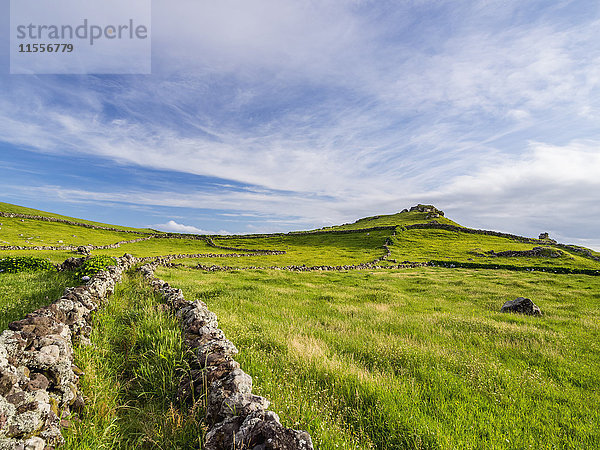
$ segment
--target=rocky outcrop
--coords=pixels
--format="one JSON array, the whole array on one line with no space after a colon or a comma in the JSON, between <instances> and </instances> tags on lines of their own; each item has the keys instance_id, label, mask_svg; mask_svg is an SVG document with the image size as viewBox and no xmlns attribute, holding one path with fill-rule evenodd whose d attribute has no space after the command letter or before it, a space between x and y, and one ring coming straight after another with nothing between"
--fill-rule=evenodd
<instances>
[{"instance_id":1,"label":"rocky outcrop","mask_svg":"<svg viewBox=\"0 0 600 450\"><path fill-rule=\"evenodd\" d=\"M411 207L409 211L412 212L418 212L427 213L426 219L436 218L444 216L444 212L436 208L432 205L417 204L419 205Z\"/></svg>"},{"instance_id":2,"label":"rocky outcrop","mask_svg":"<svg viewBox=\"0 0 600 450\"><path fill-rule=\"evenodd\" d=\"M586 248L573 245L563 244L554 244L555 246L577 254L584 257L597 261L600 261L600 257L594 255L591 250Z\"/></svg>"},{"instance_id":3,"label":"rocky outcrop","mask_svg":"<svg viewBox=\"0 0 600 450\"><path fill-rule=\"evenodd\" d=\"M539 316L542 314L540 308L536 305L529 298L519 297L514 300L506 301L502 307L500 312L507 312L518 313L535 316Z\"/></svg>"},{"instance_id":4,"label":"rocky outcrop","mask_svg":"<svg viewBox=\"0 0 600 450\"><path fill-rule=\"evenodd\" d=\"M267 410L269 403L265 398L252 394L252 378L242 370L233 357L238 353L233 343L226 339L222 330L218 328L217 318L201 300L190 302L185 300L181 290L170 287L167 283L153 276L157 264L146 264L139 269L143 276L147 278L154 289L160 292L168 305L179 319L183 332L185 345L193 351L194 356L190 363L192 373L181 380L178 392L179 401L195 401L204 395L207 407L206 417L208 428L204 450L267 449L308 450L313 448L311 439L308 433L283 427L275 413Z\"/></svg>"},{"instance_id":5,"label":"rocky outcrop","mask_svg":"<svg viewBox=\"0 0 600 450\"><path fill-rule=\"evenodd\" d=\"M82 266L85 262L87 258L83 257L82 258L78 258L70 257L61 264L58 266L58 270L61 271L72 271L76 270Z\"/></svg>"},{"instance_id":6,"label":"rocky outcrop","mask_svg":"<svg viewBox=\"0 0 600 450\"><path fill-rule=\"evenodd\" d=\"M84 398L78 393L77 382L81 371L73 363L73 344L77 342L86 343L91 329L91 315L113 291L115 284L120 280L122 272L131 266L134 260L130 255L118 259L118 264L99 273L84 286L66 289L62 297L52 304L27 315L25 319L10 323L9 328L0 335L0 449L41 449L60 444L63 440L59 429L67 423L62 419L74 411L81 410Z\"/></svg>"}]
</instances>

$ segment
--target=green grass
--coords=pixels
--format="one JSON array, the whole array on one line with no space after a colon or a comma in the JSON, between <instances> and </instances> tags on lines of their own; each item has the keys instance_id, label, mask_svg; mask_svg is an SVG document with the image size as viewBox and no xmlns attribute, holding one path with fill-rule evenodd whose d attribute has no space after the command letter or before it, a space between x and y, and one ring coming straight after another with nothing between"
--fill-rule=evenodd
<instances>
[{"instance_id":1,"label":"green grass","mask_svg":"<svg viewBox=\"0 0 600 450\"><path fill-rule=\"evenodd\" d=\"M26 314L51 303L61 297L65 287L77 284L72 273L60 273L49 271L51 272L21 273L0 273L0 332L7 328L8 323L24 318Z\"/></svg>"},{"instance_id":2,"label":"green grass","mask_svg":"<svg viewBox=\"0 0 600 450\"><path fill-rule=\"evenodd\" d=\"M60 264L66 259L70 257L81 257L82 255L76 252L68 251L64 251L46 250L42 251L32 250L0 250L0 259L6 257L28 256L37 257L43 258L48 260L55 264Z\"/></svg>"},{"instance_id":3,"label":"green grass","mask_svg":"<svg viewBox=\"0 0 600 450\"><path fill-rule=\"evenodd\" d=\"M434 229L416 229L400 230L392 238L393 245L389 246L391 253L390 258L400 261L407 260L421 262L432 260L451 260L455 261L496 264L511 264L525 266L543 266L600 269L600 262L560 249L555 250L562 252L563 256L555 258L545 257L497 257L481 256L491 250L498 252L502 251L527 250L542 246L541 244L533 244L521 243L508 238Z\"/></svg>"},{"instance_id":4,"label":"green grass","mask_svg":"<svg viewBox=\"0 0 600 450\"><path fill-rule=\"evenodd\" d=\"M0 223L4 224L0 228L0 246L6 245L25 246L57 246L70 245L77 246L90 244L95 245L106 245L125 240L130 240L146 236L142 234L123 233L112 231L92 229L68 224L38 220L0 217Z\"/></svg>"},{"instance_id":5,"label":"green grass","mask_svg":"<svg viewBox=\"0 0 600 450\"><path fill-rule=\"evenodd\" d=\"M255 393L268 398L286 426L308 430L319 449L471 448L492 449L561 448L600 448L600 287L600 277L491 270L429 268L402 270L296 273L267 269L211 273L196 270L159 268L156 275L184 290L187 300L203 299L219 317L222 329L240 350L238 361L254 378ZM96 314L90 346L75 349L76 363L85 371L80 387L89 400L82 417L65 433L68 449L120 448L199 448L205 431L202 404L189 408L173 403L177 381L188 369L177 320L158 306L161 300L133 273L120 284L105 308ZM348 265L372 261L384 254L383 244L391 237L391 258L400 261L450 260L463 262L598 269L600 263L564 250L561 258L477 257L487 251L528 250L536 246L498 237L430 229L395 230L349 233L293 234L258 237L214 237L216 243L232 248L285 250L287 254L232 258L202 258L175 260L179 263L233 266ZM65 286L78 284L74 274L45 272L22 274L0 274L0 327L60 297ZM138 236L41 221L1 218L0 245L106 245ZM138 256L236 252L209 247L204 241L188 239L155 239L93 254L116 256L128 252ZM335 229L355 229L429 222L425 213L412 212L364 219ZM503 302L526 295L542 308L545 316L537 318L498 313ZM0 256L37 256L59 264L74 251L0 251ZM59 216L1 203L0 211ZM436 218L438 222L455 224L450 219Z\"/></svg>"},{"instance_id":6,"label":"green grass","mask_svg":"<svg viewBox=\"0 0 600 450\"><path fill-rule=\"evenodd\" d=\"M383 246L390 231L372 231L370 232L343 234L334 233L310 235L288 235L257 238L243 238L213 239L216 244L231 247L237 247L251 249L269 249L286 251L286 255L268 255L256 257L234 258L206 258L194 261L182 260L186 264L196 264L200 262L204 264L212 264L242 267L255 265L260 266L313 265L333 265L356 264L370 261L381 256L385 253Z\"/></svg>"},{"instance_id":7,"label":"green grass","mask_svg":"<svg viewBox=\"0 0 600 450\"><path fill-rule=\"evenodd\" d=\"M135 228L116 225L112 225L103 223L80 219L48 212L20 206L8 203L0 202L0 211L2 212L41 216L66 220L81 223L118 229L138 232L143 233L151 233L154 231L144 228ZM0 222L4 222L5 217L0 218Z\"/></svg>"},{"instance_id":8,"label":"green grass","mask_svg":"<svg viewBox=\"0 0 600 450\"><path fill-rule=\"evenodd\" d=\"M204 410L201 403L189 408L176 405L174 401L178 380L188 370L186 353L182 345L179 326L175 318L158 307L162 300L136 274L125 276L123 283L118 285L107 306L95 316L90 346L76 348L75 353L75 362L85 373L80 382L80 386L87 400L82 420L63 433L67 442L63 449L113 449L117 448L196 449L200 447L205 430L202 421Z\"/></svg>"},{"instance_id":9,"label":"green grass","mask_svg":"<svg viewBox=\"0 0 600 450\"><path fill-rule=\"evenodd\" d=\"M172 254L213 254L234 253L235 251L219 249L209 246L204 240L184 239L170 239L160 238L147 241L121 245L118 249L95 250L92 254L99 255L121 256L125 253L129 253L136 257L157 256L162 256Z\"/></svg>"},{"instance_id":10,"label":"green grass","mask_svg":"<svg viewBox=\"0 0 600 450\"><path fill-rule=\"evenodd\" d=\"M187 299L202 298L219 317L221 327L240 350L237 360L254 377L255 393L268 397L286 425L309 430L318 448L443 448L600 448L600 390L600 281L599 277L450 269L418 269L403 271L357 271L345 273L294 273L264 270L224 273L200 273L188 269L159 269L156 275L183 289ZM519 296L527 296L540 306L545 316L538 318L499 313L503 301Z\"/></svg>"},{"instance_id":11,"label":"green grass","mask_svg":"<svg viewBox=\"0 0 600 450\"><path fill-rule=\"evenodd\" d=\"M353 230L360 229L383 226L403 226L421 223L427 223L434 220L440 223L461 226L453 221L442 216L434 219L427 219L428 213L414 211L412 212L398 213L390 215L382 215L369 217L360 219L353 223L322 228L322 230Z\"/></svg>"}]
</instances>

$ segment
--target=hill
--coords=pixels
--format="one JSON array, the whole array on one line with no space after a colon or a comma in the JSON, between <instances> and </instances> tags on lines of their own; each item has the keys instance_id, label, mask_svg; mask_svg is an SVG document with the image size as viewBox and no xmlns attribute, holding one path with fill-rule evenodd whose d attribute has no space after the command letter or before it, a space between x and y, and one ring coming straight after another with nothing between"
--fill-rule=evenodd
<instances>
[{"instance_id":1,"label":"hill","mask_svg":"<svg viewBox=\"0 0 600 450\"><path fill-rule=\"evenodd\" d=\"M81 283L81 274L92 274L126 252L138 257L137 264L154 261L161 291L154 291L135 270L127 272L113 295L91 319L90 345L74 346L74 364L82 370L77 388L85 399L84 411L62 410L69 428L62 428L67 448L144 448L159 443L165 448L197 448L203 445L211 419L205 419L209 393L199 380L203 372L189 362L188 334L182 335L177 318L160 295L167 285L180 289L186 300L202 300L218 316L221 329L239 350L236 360L253 379L253 392L269 399L284 426L308 431L318 449L461 448L600 448L600 414L598 410L600 373L589 368L600 367L600 255L588 249L543 239L476 229L457 224L432 205L419 205L396 214L368 217L352 223L318 230L265 235L209 236L156 233L80 220L0 203L0 211L22 216L0 218L0 323L5 325L54 300L65 287ZM500 313L503 302L523 296L531 299L542 309L542 317ZM56 272L46 260L58 263L72 256L81 268ZM182 400L183 391L197 395L191 403ZM0 423L0 444L9 430ZM32 365L31 376L43 381L38 372ZM24 272L39 267L45 272Z\"/></svg>"},{"instance_id":2,"label":"hill","mask_svg":"<svg viewBox=\"0 0 600 450\"><path fill-rule=\"evenodd\" d=\"M141 233L150 233L155 232L154 230L135 228L123 226L107 224L103 223L80 219L48 212L16 205L8 203L0 202L0 213L5 213L30 216L36 216L60 220L66 222L73 222L78 224L82 224L125 231L129 231Z\"/></svg>"},{"instance_id":3,"label":"hill","mask_svg":"<svg viewBox=\"0 0 600 450\"><path fill-rule=\"evenodd\" d=\"M405 209L399 213L388 215L378 215L359 219L353 223L322 228L321 230L352 230L376 227L399 226L411 225L419 223L426 223L433 220L439 223L459 226L460 225L444 216L444 212L436 208L432 205L427 205L419 204L409 209Z\"/></svg>"}]
</instances>

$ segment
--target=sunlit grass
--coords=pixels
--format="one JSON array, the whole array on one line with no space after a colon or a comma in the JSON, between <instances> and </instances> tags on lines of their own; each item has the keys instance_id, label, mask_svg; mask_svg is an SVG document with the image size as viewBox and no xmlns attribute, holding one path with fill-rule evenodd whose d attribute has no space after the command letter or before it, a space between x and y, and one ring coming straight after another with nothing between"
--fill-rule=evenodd
<instances>
[{"instance_id":1,"label":"sunlit grass","mask_svg":"<svg viewBox=\"0 0 600 450\"><path fill-rule=\"evenodd\" d=\"M143 228L135 228L116 225L108 224L86 220L38 210L21 206L3 202L0 202L0 211L9 213L13 213L31 215L36 215L44 217L56 218L74 222L94 225L138 232L145 233L149 233L153 231ZM0 218L0 222L2 223L4 218Z\"/></svg>"},{"instance_id":2,"label":"sunlit grass","mask_svg":"<svg viewBox=\"0 0 600 450\"><path fill-rule=\"evenodd\" d=\"M128 244L122 244L118 249L95 250L92 254L116 256L119 256L125 253L129 253L136 257L161 256L179 254L220 254L235 253L235 250L228 250L216 248L208 245L205 240L191 239L172 239L158 238L140 242Z\"/></svg>"},{"instance_id":3,"label":"sunlit grass","mask_svg":"<svg viewBox=\"0 0 600 450\"><path fill-rule=\"evenodd\" d=\"M391 253L390 258L400 261L407 260L421 262L432 260L451 260L456 261L495 264L509 264L527 266L567 267L600 269L600 262L571 253L563 249L554 249L563 253L563 256L554 258L548 257L494 257L484 256L486 252L493 250L494 252L530 250L535 247L544 246L540 244L522 243L508 238L434 229L415 229L399 230L391 237L393 244L389 246Z\"/></svg>"},{"instance_id":4,"label":"sunlit grass","mask_svg":"<svg viewBox=\"0 0 600 450\"><path fill-rule=\"evenodd\" d=\"M81 379L81 388L87 400L82 422L76 424L64 434L67 442L64 448L78 449L147 448L170 449L198 449L202 442L205 428L202 422L204 412L201 402L190 408L176 404L175 397L178 380L188 369L186 352L183 347L179 326L176 319L159 307L161 300L137 275L128 276L117 288L109 303L95 317L90 346L77 348L75 352L75 363L86 373Z\"/></svg>"},{"instance_id":5,"label":"sunlit grass","mask_svg":"<svg viewBox=\"0 0 600 450\"><path fill-rule=\"evenodd\" d=\"M38 220L0 217L1 228L0 233L0 246L8 245L17 246L57 246L70 245L75 246L88 245L105 245L146 236L145 234L127 233L94 229L54 222L49 222Z\"/></svg>"},{"instance_id":6,"label":"sunlit grass","mask_svg":"<svg viewBox=\"0 0 600 450\"><path fill-rule=\"evenodd\" d=\"M76 281L71 273L61 273L47 271L32 273L0 273L0 332L5 329L10 322L24 318L26 314L51 303L61 297L65 287L74 285Z\"/></svg>"},{"instance_id":7,"label":"sunlit grass","mask_svg":"<svg viewBox=\"0 0 600 450\"><path fill-rule=\"evenodd\" d=\"M256 392L269 398L286 425L309 430L319 448L597 448L600 443L600 415L598 411L600 374L595 368L600 367L600 281L597 277L465 270L425 269L402 271L363 271L343 273L294 273L264 270L224 273L213 273L162 268L157 275L184 290L187 299L202 298L219 317L222 328L240 349L239 362L254 378ZM545 312L541 319L498 312L504 301L519 296L531 297Z\"/></svg>"}]
</instances>

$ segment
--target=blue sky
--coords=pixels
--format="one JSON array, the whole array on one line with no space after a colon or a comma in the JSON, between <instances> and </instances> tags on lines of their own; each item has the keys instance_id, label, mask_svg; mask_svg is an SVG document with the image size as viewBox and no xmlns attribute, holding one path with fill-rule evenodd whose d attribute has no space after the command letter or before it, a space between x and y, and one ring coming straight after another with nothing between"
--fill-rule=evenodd
<instances>
[{"instance_id":1,"label":"blue sky","mask_svg":"<svg viewBox=\"0 0 600 450\"><path fill-rule=\"evenodd\" d=\"M600 4L596 1L484 1L248 0L152 2L152 75L9 75L8 0L1 0L0 39L0 198L4 201L90 219L135 226L153 226L176 231L263 232L297 230L347 222L369 215L393 213L417 203L432 203L464 225L535 236L544 230L562 241L600 248Z\"/></svg>"}]
</instances>

